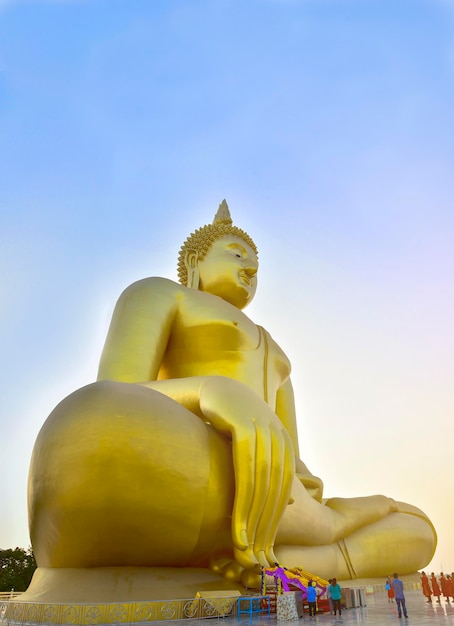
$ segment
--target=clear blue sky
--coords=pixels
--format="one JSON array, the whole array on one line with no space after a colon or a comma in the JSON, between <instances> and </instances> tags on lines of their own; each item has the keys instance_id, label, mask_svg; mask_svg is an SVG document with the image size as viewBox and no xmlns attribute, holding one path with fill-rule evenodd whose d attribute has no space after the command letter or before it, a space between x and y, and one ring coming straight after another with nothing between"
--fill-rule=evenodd
<instances>
[{"instance_id":1,"label":"clear blue sky","mask_svg":"<svg viewBox=\"0 0 454 626\"><path fill-rule=\"evenodd\" d=\"M188 233L211 220L220 201L226 197L235 222L250 233L260 250L259 290L248 314L271 332L293 361L302 457L325 482L327 497L382 493L421 506L433 520L439 532L439 548L430 569L454 571L452 468L454 401L454 4L453 0L89 0L0 0L0 372L1 378L0 547L27 546L26 481L33 442L47 415L64 396L96 378L97 364L115 301L126 285L143 276L162 275L175 279L177 250Z\"/></svg>"}]
</instances>

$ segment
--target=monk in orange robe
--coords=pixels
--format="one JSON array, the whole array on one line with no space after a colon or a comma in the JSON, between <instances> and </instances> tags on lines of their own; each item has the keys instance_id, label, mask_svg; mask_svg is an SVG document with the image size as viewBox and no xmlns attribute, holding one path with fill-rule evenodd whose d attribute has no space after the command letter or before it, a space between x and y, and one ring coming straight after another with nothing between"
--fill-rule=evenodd
<instances>
[{"instance_id":1,"label":"monk in orange robe","mask_svg":"<svg viewBox=\"0 0 454 626\"><path fill-rule=\"evenodd\" d=\"M453 575L447 575L446 577L448 586L447 589L449 593L449 596L453 598L453 603L454 601L454 579Z\"/></svg>"},{"instance_id":2,"label":"monk in orange robe","mask_svg":"<svg viewBox=\"0 0 454 626\"><path fill-rule=\"evenodd\" d=\"M423 571L421 575L421 582L423 595L427 598L427 602L430 603L432 602L432 591L430 587L429 580L427 574Z\"/></svg>"},{"instance_id":3,"label":"monk in orange robe","mask_svg":"<svg viewBox=\"0 0 454 626\"><path fill-rule=\"evenodd\" d=\"M431 582L432 586L433 594L437 599L437 600L440 604L440 597L441 593L439 585L436 577L434 573L432 571L431 576Z\"/></svg>"},{"instance_id":4,"label":"monk in orange robe","mask_svg":"<svg viewBox=\"0 0 454 626\"><path fill-rule=\"evenodd\" d=\"M443 596L445 597L447 602L449 602L449 597L450 593L448 581L447 580L443 573L440 573L440 584Z\"/></svg>"}]
</instances>

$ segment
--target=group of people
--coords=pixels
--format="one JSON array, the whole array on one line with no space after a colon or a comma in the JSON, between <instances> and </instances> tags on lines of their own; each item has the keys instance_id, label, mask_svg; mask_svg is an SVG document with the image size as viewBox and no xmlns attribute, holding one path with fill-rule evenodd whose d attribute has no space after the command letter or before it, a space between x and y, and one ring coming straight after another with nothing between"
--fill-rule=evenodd
<instances>
[{"instance_id":1,"label":"group of people","mask_svg":"<svg viewBox=\"0 0 454 626\"><path fill-rule=\"evenodd\" d=\"M428 603L432 603L432 595L436 598L437 602L441 604L441 600L440 596L443 595L447 602L450 602L450 596L454 600L454 572L446 575L442 571L440 574L438 580L434 572L431 573L430 577L423 571L421 574L421 582L423 595L427 598Z\"/></svg>"},{"instance_id":2,"label":"group of people","mask_svg":"<svg viewBox=\"0 0 454 626\"><path fill-rule=\"evenodd\" d=\"M388 576L386 580L385 588L387 591L388 598L388 602L393 603L395 598L396 602L398 611L398 617L401 618L403 613L403 615L406 619L408 616L405 599L403 582L399 578L397 573L394 573L392 577Z\"/></svg>"},{"instance_id":3,"label":"group of people","mask_svg":"<svg viewBox=\"0 0 454 626\"><path fill-rule=\"evenodd\" d=\"M329 605L330 614L337 615L337 611L340 617L341 613L341 588L336 578L329 579L329 584L326 589L326 593ZM309 606L309 617L315 617L317 609L317 590L315 581L309 579L306 591L307 597L307 602Z\"/></svg>"}]
</instances>

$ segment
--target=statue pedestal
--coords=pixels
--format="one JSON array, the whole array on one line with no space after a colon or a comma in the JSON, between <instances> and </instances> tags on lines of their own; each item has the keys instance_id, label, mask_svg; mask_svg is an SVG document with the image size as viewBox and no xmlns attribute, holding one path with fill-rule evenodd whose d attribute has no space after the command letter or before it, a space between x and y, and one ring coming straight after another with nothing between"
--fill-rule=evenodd
<instances>
[{"instance_id":1,"label":"statue pedestal","mask_svg":"<svg viewBox=\"0 0 454 626\"><path fill-rule=\"evenodd\" d=\"M157 568L135 567L77 568L38 568L27 591L16 600L23 602L68 603L95 603L132 602L148 600L162 600L180 598L194 598L199 591L237 590L242 594L246 591L241 584L229 581L209 569L201 568Z\"/></svg>"},{"instance_id":2,"label":"statue pedestal","mask_svg":"<svg viewBox=\"0 0 454 626\"><path fill-rule=\"evenodd\" d=\"M208 569L198 568L157 568L114 567L86 569L54 568L37 568L29 588L25 593L9 602L2 603L1 612L10 623L59 624L115 624L204 617L221 613L209 595L215 594L217 604L222 605L223 614L233 614L237 597L245 593L245 589L240 585L227 580Z\"/></svg>"}]
</instances>

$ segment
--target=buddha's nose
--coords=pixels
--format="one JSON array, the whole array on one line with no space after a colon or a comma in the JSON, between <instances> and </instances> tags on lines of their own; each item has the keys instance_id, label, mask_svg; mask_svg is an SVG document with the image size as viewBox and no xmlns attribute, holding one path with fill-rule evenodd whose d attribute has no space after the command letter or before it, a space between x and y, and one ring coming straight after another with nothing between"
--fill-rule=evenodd
<instances>
[{"instance_id":1,"label":"buddha's nose","mask_svg":"<svg viewBox=\"0 0 454 626\"><path fill-rule=\"evenodd\" d=\"M249 266L244 268L246 273L249 277L253 277L257 274L258 268L256 267Z\"/></svg>"}]
</instances>

